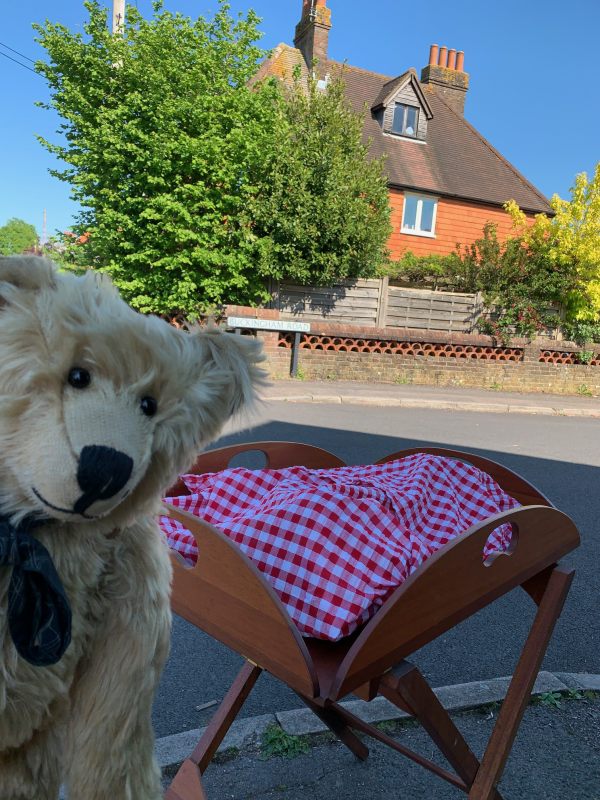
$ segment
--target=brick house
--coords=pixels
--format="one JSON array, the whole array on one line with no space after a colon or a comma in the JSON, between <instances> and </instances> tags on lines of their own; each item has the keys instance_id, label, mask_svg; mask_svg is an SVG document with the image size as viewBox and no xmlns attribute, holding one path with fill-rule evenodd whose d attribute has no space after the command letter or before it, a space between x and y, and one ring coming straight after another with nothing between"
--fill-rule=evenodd
<instances>
[{"instance_id":1,"label":"brick house","mask_svg":"<svg viewBox=\"0 0 600 800\"><path fill-rule=\"evenodd\" d=\"M497 223L499 236L509 235L511 223L502 206L513 198L529 216L539 213L552 213L548 200L464 118L464 107L470 78L464 70L464 53L444 47L431 46L428 64L422 69L420 79L412 68L397 76L386 76L330 60L328 56L328 38L331 27L331 13L326 0L303 0L301 18L295 30L294 46L279 44L258 71L256 79L272 76L286 79L298 64L306 72L312 67L322 81L342 72L349 102L359 113L368 108L363 133L375 157L385 155L392 216L393 231L389 243L392 258L396 259L409 250L419 255L450 253L458 243L469 244L481 236L484 225L489 221Z\"/></svg>"}]
</instances>

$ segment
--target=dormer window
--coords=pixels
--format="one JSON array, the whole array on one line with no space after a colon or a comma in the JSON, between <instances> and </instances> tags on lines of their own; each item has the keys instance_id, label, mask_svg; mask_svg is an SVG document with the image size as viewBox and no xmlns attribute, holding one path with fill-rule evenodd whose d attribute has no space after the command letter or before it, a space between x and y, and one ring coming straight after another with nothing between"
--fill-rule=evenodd
<instances>
[{"instance_id":1,"label":"dormer window","mask_svg":"<svg viewBox=\"0 0 600 800\"><path fill-rule=\"evenodd\" d=\"M375 120L379 123L384 135L401 137L422 143L427 142L427 131L428 123L433 116L430 106L414 73L412 69L397 78L391 80L384 84L371 107L371 111Z\"/></svg>"},{"instance_id":2,"label":"dormer window","mask_svg":"<svg viewBox=\"0 0 600 800\"><path fill-rule=\"evenodd\" d=\"M416 137L418 128L418 122L419 108L402 103L395 103L392 124L392 132L398 134L412 137Z\"/></svg>"}]
</instances>

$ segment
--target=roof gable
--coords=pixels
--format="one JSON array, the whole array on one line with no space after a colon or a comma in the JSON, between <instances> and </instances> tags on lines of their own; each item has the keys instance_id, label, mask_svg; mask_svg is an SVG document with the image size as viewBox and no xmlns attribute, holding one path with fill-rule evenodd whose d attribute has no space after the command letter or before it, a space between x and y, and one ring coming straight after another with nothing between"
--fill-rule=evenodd
<instances>
[{"instance_id":1,"label":"roof gable","mask_svg":"<svg viewBox=\"0 0 600 800\"><path fill-rule=\"evenodd\" d=\"M398 78L388 81L382 88L372 108L372 113L379 124L384 134L395 137L400 136L418 142L423 142L427 140L427 125L434 115L416 76L412 69Z\"/></svg>"},{"instance_id":2,"label":"roof gable","mask_svg":"<svg viewBox=\"0 0 600 800\"><path fill-rule=\"evenodd\" d=\"M382 107L388 107L400 95L404 96L412 92L419 105L423 110L427 119L431 119L433 115L431 108L423 91L414 71L412 69L389 81L384 85L376 98L371 110L375 112L379 111Z\"/></svg>"}]
</instances>

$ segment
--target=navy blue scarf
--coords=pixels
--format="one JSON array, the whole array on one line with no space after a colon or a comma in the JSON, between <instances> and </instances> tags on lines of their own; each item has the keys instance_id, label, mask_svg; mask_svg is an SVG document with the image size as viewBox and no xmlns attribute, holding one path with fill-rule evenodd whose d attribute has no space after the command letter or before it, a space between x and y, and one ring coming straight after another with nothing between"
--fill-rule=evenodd
<instances>
[{"instance_id":1,"label":"navy blue scarf","mask_svg":"<svg viewBox=\"0 0 600 800\"><path fill-rule=\"evenodd\" d=\"M71 641L71 610L64 589L49 552L42 543L28 532L41 522L26 520L18 526L12 525L7 518L0 515L0 568L13 566L8 592L8 625L11 636L18 653L31 664L37 666L49 666L59 661Z\"/></svg>"}]
</instances>

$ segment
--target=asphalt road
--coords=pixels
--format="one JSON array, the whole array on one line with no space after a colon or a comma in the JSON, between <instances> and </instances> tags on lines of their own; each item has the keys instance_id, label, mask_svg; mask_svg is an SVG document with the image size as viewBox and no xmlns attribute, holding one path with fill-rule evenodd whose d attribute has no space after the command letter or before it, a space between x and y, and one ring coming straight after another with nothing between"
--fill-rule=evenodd
<instances>
[{"instance_id":1,"label":"asphalt road","mask_svg":"<svg viewBox=\"0 0 600 800\"><path fill-rule=\"evenodd\" d=\"M247 441L287 440L311 443L333 451L350 464L369 463L396 450L419 445L443 445L474 452L504 464L534 484L576 522L582 536L582 546L564 561L577 569L575 581L542 668L555 671L600 673L599 563L600 559L600 421L595 419L335 405L272 403L264 408L252 427L238 434L230 430L215 446ZM513 592L421 650L414 659L434 687L511 674L532 618L533 605L523 592ZM198 712L195 707L222 698L242 663L240 657L184 621L176 617L170 658L155 702L154 725L158 737L205 725L214 708ZM241 712L240 717L300 707L299 698L269 676L263 675Z\"/></svg>"},{"instance_id":2,"label":"asphalt road","mask_svg":"<svg viewBox=\"0 0 600 800\"><path fill-rule=\"evenodd\" d=\"M358 761L341 743L314 746L305 754L292 758L265 758L264 754L246 753L224 764L211 764L203 778L207 796L213 800L332 800L388 800L396 797L402 800L457 800L464 796L461 792L387 747L369 741L370 756L365 762ZM560 709L538 706L528 706L499 788L504 800L600 800L600 754L598 750L600 714L600 699L563 702ZM486 708L454 716L454 721L478 758L482 754L497 717ZM420 728L407 725L398 729L394 737L403 745L435 759L434 748L427 734Z\"/></svg>"}]
</instances>

